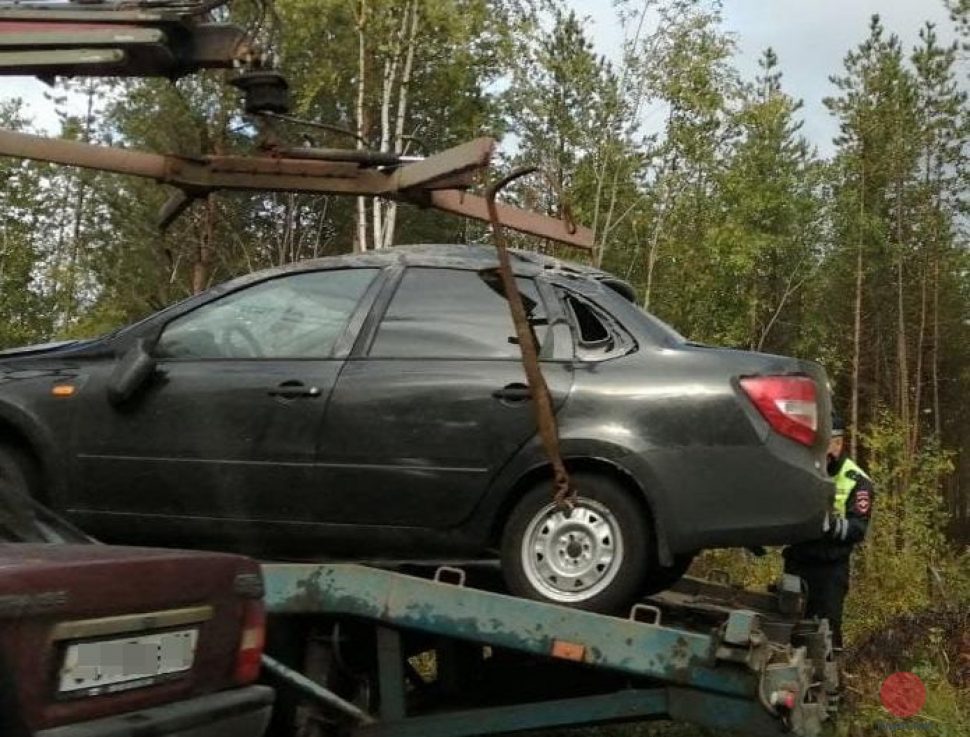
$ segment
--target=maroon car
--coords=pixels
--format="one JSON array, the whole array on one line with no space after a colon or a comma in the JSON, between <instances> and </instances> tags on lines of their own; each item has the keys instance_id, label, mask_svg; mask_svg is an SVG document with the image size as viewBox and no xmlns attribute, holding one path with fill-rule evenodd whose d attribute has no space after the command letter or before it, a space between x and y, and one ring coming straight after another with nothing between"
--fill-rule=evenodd
<instances>
[{"instance_id":1,"label":"maroon car","mask_svg":"<svg viewBox=\"0 0 970 737\"><path fill-rule=\"evenodd\" d=\"M233 555L91 544L84 536L36 508L11 510L10 497L0 492L0 734L4 737L114 737L261 737L272 709L273 690L254 683L259 672L265 625L260 569L253 560Z\"/></svg>"}]
</instances>

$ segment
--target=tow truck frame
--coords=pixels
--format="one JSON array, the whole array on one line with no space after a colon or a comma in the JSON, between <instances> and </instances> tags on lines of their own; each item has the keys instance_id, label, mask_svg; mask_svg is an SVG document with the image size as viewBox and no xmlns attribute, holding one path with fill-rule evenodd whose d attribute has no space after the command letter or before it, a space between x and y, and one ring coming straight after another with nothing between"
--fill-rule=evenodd
<instances>
[{"instance_id":1,"label":"tow truck frame","mask_svg":"<svg viewBox=\"0 0 970 737\"><path fill-rule=\"evenodd\" d=\"M788 734L815 737L835 710L838 677L826 621L802 620L803 601L799 579L784 575L772 593L758 594L725 584L691 578L633 607L627 619L517 598L465 585L465 570L443 566L429 578L362 564L266 564L263 569L271 626L297 621L314 622L318 633L307 641L323 642L330 668L320 668L311 643L306 660L285 665L270 654L264 659L271 676L321 709L302 721L340 730L351 737L463 737L546 728L665 719L736 731L754 737ZM331 665L341 660L340 648L350 647L367 663L355 674L369 696L362 705L329 688L337 679Z\"/></svg>"}]
</instances>

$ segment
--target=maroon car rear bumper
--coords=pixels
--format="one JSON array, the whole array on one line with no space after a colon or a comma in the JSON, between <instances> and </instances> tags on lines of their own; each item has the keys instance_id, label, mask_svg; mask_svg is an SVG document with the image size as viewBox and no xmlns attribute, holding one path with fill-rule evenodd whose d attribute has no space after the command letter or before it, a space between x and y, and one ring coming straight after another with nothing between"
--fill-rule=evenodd
<instances>
[{"instance_id":1,"label":"maroon car rear bumper","mask_svg":"<svg viewBox=\"0 0 970 737\"><path fill-rule=\"evenodd\" d=\"M263 686L250 686L106 718L39 731L34 737L132 737L149 734L159 737L261 737L270 719L274 696L273 689Z\"/></svg>"}]
</instances>

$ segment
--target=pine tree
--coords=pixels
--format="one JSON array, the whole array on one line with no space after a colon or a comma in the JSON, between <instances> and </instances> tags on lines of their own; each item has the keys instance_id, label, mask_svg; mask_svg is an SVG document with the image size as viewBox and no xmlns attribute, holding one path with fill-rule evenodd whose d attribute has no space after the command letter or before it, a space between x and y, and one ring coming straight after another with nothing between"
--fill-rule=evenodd
<instances>
[{"instance_id":1,"label":"pine tree","mask_svg":"<svg viewBox=\"0 0 970 737\"><path fill-rule=\"evenodd\" d=\"M0 349L46 339L53 331L52 286L43 276L46 258L45 226L51 217L50 200L44 184L45 167L12 159L0 158ZM29 127L19 99L0 100L0 127L15 130L25 130Z\"/></svg>"},{"instance_id":2,"label":"pine tree","mask_svg":"<svg viewBox=\"0 0 970 737\"><path fill-rule=\"evenodd\" d=\"M908 182L915 165L917 132L915 83L905 64L898 37L886 34L878 16L873 16L868 39L845 57L845 75L832 79L841 94L824 101L841 123L835 167L837 175L835 225L838 268L832 274L832 290L840 295L853 294L850 307L844 299L833 300L835 324L846 327L851 340L841 340L844 352L852 357L848 403L851 426L858 431L873 414L880 399L886 397L909 428L909 366L905 293L906 266L911 243L907 222L910 205ZM857 453L857 433L852 434L852 454Z\"/></svg>"},{"instance_id":3,"label":"pine tree","mask_svg":"<svg viewBox=\"0 0 970 737\"><path fill-rule=\"evenodd\" d=\"M824 208L819 196L820 168L810 147L799 133L802 123L795 118L802 105L783 92L777 57L769 47L759 61L760 75L730 122L735 134L726 156L726 164L717 179L719 213L708 239L716 259L717 279L728 297L709 312L713 324L707 332L719 335L721 342L753 349L792 352L814 351L808 357L819 358L803 333L801 291L816 274L821 255Z\"/></svg>"}]
</instances>

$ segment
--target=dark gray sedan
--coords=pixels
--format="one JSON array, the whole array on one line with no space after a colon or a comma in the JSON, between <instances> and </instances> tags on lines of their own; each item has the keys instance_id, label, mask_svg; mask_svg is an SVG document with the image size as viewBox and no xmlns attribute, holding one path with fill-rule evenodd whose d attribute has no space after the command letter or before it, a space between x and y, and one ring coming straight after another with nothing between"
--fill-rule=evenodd
<instances>
[{"instance_id":1,"label":"dark gray sedan","mask_svg":"<svg viewBox=\"0 0 970 737\"><path fill-rule=\"evenodd\" d=\"M579 505L568 515L556 508L508 309L490 247L415 246L306 262L228 282L100 339L15 350L0 354L0 482L36 496L105 541L218 548L277 558L331 557L444 560L500 554L507 585L515 594L599 610L613 610L676 578L700 548L788 544L818 535L833 491L824 466L830 408L825 372L813 362L694 344L636 306L630 286L600 271L527 253L514 254L513 264L540 346L543 370L558 412L562 450L580 493Z\"/></svg>"}]
</instances>

